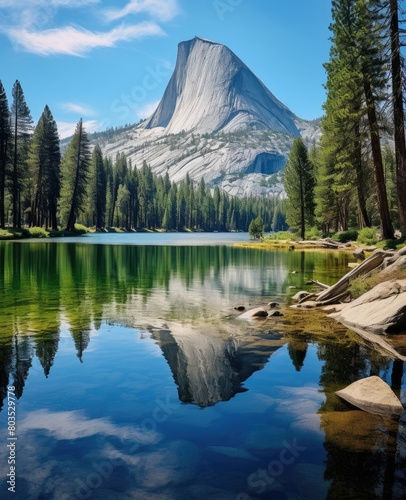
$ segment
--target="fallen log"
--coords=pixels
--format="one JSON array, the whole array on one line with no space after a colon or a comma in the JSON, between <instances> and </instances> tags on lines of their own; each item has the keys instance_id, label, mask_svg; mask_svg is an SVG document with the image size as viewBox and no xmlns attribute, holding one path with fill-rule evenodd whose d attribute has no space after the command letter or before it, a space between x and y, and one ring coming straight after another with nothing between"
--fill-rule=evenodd
<instances>
[{"instance_id":1,"label":"fallen log","mask_svg":"<svg viewBox=\"0 0 406 500\"><path fill-rule=\"evenodd\" d=\"M316 280L315 280L312 279L307 282L306 281L306 285L310 285L312 284L320 287L321 288L326 289L330 288L330 285L327 285Z\"/></svg>"},{"instance_id":2,"label":"fallen log","mask_svg":"<svg viewBox=\"0 0 406 500\"><path fill-rule=\"evenodd\" d=\"M351 279L368 274L375 270L379 269L382 265L386 257L394 255L392 253L381 250L377 250L369 257L356 267L350 271L335 284L319 294L316 300L318 302L322 302L340 297L341 298L344 293L348 291Z\"/></svg>"},{"instance_id":3,"label":"fallen log","mask_svg":"<svg viewBox=\"0 0 406 500\"><path fill-rule=\"evenodd\" d=\"M295 243L299 244L303 244L319 246L319 247L337 249L344 248L346 247L342 244L328 239L327 240L323 239L321 240L300 240Z\"/></svg>"}]
</instances>

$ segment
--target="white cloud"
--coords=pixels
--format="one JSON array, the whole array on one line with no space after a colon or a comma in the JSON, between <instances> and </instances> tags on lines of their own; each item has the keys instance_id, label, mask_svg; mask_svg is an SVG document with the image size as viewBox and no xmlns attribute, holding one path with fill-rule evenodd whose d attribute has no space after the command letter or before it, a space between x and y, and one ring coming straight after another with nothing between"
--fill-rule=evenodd
<instances>
[{"instance_id":1,"label":"white cloud","mask_svg":"<svg viewBox=\"0 0 406 500\"><path fill-rule=\"evenodd\" d=\"M38 410L29 413L20 424L19 431L23 433L32 430L43 430L59 440L72 440L92 436L98 434L109 436L114 436L120 439L132 439L137 441L141 444L155 444L159 439L159 434L155 432L143 430L130 426L119 426L112 423L106 418L89 419L81 411L73 411L51 412L47 410Z\"/></svg>"},{"instance_id":2,"label":"white cloud","mask_svg":"<svg viewBox=\"0 0 406 500\"><path fill-rule=\"evenodd\" d=\"M160 27L154 23L141 23L137 25L127 26L123 25L115 28L108 32L94 32L78 27L70 26L40 31L31 31L26 29L14 28L7 30L7 34L14 44L26 51L44 56L60 54L78 56L82 57L94 49L101 47L114 47L119 42L132 40L146 36L163 35L164 33Z\"/></svg>"},{"instance_id":3,"label":"white cloud","mask_svg":"<svg viewBox=\"0 0 406 500\"><path fill-rule=\"evenodd\" d=\"M11 23L21 28L45 27L52 21L56 14L58 9L63 8L68 9L87 8L99 3L101 0L26 0L22 1L8 0L0 0L0 8L6 11L7 25Z\"/></svg>"},{"instance_id":4,"label":"white cloud","mask_svg":"<svg viewBox=\"0 0 406 500\"><path fill-rule=\"evenodd\" d=\"M58 121L57 124L60 140L65 138L70 137L74 134L76 128L77 122L70 122ZM102 127L101 123L95 120L89 120L83 122L83 126L87 133L95 132Z\"/></svg>"},{"instance_id":5,"label":"white cloud","mask_svg":"<svg viewBox=\"0 0 406 500\"><path fill-rule=\"evenodd\" d=\"M100 47L114 47L120 42L126 42L145 36L161 36L165 34L163 30L155 21L167 21L176 16L179 12L178 0L132 0L122 9L103 11L100 5L97 13L93 6L104 3L100 0L0 0L0 31L8 37L15 47L35 54L46 56L59 54L83 57L93 50ZM116 26L109 31L96 31L82 27L86 21L92 25L95 21L95 16L101 15L113 22L130 14L146 14L151 19L148 21ZM73 10L71 17L75 19L75 9L88 9L87 16L81 16L82 26L72 23L61 26L56 26L55 19L59 9L69 9Z\"/></svg>"},{"instance_id":6,"label":"white cloud","mask_svg":"<svg viewBox=\"0 0 406 500\"><path fill-rule=\"evenodd\" d=\"M61 106L66 111L78 114L82 116L92 116L96 114L94 110L91 107L83 105L76 103L65 103L61 104Z\"/></svg>"},{"instance_id":7,"label":"white cloud","mask_svg":"<svg viewBox=\"0 0 406 500\"><path fill-rule=\"evenodd\" d=\"M146 103L143 107L137 108L137 117L140 118L147 118L151 116L157 108L159 104L159 100L150 103Z\"/></svg>"},{"instance_id":8,"label":"white cloud","mask_svg":"<svg viewBox=\"0 0 406 500\"><path fill-rule=\"evenodd\" d=\"M132 14L147 14L161 21L169 21L178 15L180 11L178 0L131 0L123 9L114 9L108 10L105 14L108 20L117 20Z\"/></svg>"}]
</instances>

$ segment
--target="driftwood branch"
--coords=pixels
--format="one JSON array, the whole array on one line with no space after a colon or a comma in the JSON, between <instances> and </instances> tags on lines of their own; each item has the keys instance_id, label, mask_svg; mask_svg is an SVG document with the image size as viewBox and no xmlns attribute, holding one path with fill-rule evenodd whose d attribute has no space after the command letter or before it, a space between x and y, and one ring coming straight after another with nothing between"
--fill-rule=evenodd
<instances>
[{"instance_id":1,"label":"driftwood branch","mask_svg":"<svg viewBox=\"0 0 406 500\"><path fill-rule=\"evenodd\" d=\"M320 247L320 246L326 248L338 249L345 248L347 245L337 242L336 242L329 238L325 238L327 239L313 240L300 240L296 242L297 244L316 245Z\"/></svg>"},{"instance_id":2,"label":"driftwood branch","mask_svg":"<svg viewBox=\"0 0 406 500\"><path fill-rule=\"evenodd\" d=\"M342 296L343 292L347 294L351 280L359 276L366 275L375 270L379 269L382 265L386 257L394 255L390 252L386 252L382 250L378 250L356 267L350 271L335 284L319 294L316 300L318 302L323 302L327 300L329 301L333 299L338 301Z\"/></svg>"},{"instance_id":3,"label":"driftwood branch","mask_svg":"<svg viewBox=\"0 0 406 500\"><path fill-rule=\"evenodd\" d=\"M305 284L312 284L324 289L326 289L330 288L330 286L313 279L311 280L310 280Z\"/></svg>"}]
</instances>

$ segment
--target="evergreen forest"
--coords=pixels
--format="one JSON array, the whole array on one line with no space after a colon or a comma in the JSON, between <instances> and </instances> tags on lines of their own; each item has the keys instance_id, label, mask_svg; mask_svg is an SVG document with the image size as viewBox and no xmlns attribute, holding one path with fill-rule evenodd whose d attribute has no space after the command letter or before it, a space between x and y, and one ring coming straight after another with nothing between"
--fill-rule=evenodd
<instances>
[{"instance_id":1,"label":"evergreen forest","mask_svg":"<svg viewBox=\"0 0 406 500\"><path fill-rule=\"evenodd\" d=\"M202 179L197 183L188 177L177 184L170 181L169 175L157 176L145 162L138 168L121 153L113 159L103 156L100 146L92 147L81 119L77 125L76 130L62 155L57 125L48 106L44 110L35 128L20 82L16 80L12 93L13 101L10 109L4 87L0 81L0 227L26 227L70 231L74 231L78 224L97 229L116 227L126 230L147 229L217 231L247 231L250 223L255 217L261 217L268 232L273 227L282 230L287 228L284 217L283 202L276 198L254 197L237 198L227 195L217 186L210 190Z\"/></svg>"},{"instance_id":2,"label":"evergreen forest","mask_svg":"<svg viewBox=\"0 0 406 500\"><path fill-rule=\"evenodd\" d=\"M406 160L404 114L404 93L405 79L402 53L404 29L402 25L403 12L398 0L332 0L332 12L330 60L325 64L327 78L321 141L308 151L302 140L296 138L288 159L285 174L285 189L288 196L286 211L288 225L298 230L303 239L311 227L325 235L354 228L379 227L382 239L394 239L396 229L406 238Z\"/></svg>"}]
</instances>

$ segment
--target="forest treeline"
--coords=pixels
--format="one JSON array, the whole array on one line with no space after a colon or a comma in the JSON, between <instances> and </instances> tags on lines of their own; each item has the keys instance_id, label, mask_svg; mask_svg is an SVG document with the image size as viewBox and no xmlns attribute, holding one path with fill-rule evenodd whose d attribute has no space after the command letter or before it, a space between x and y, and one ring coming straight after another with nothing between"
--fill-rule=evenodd
<instances>
[{"instance_id":1,"label":"forest treeline","mask_svg":"<svg viewBox=\"0 0 406 500\"><path fill-rule=\"evenodd\" d=\"M157 176L145 162L142 166L134 166L123 154L119 154L113 159L103 156L99 146L91 147L88 136L80 119L73 136L62 155L57 125L47 105L35 127L19 81L15 82L12 92L13 101L10 109L4 88L0 80L0 227L40 227L73 231L76 223L98 228L119 227L129 230L140 228L175 230L186 229L208 231L248 230L250 222L258 216L262 218L266 229L285 230L284 203L276 198L254 197L239 198L228 195L217 187L209 190L203 179L197 184L188 176L177 184L170 181L168 174Z\"/></svg>"},{"instance_id":2,"label":"forest treeline","mask_svg":"<svg viewBox=\"0 0 406 500\"><path fill-rule=\"evenodd\" d=\"M330 59L325 65L327 98L324 107L325 114L321 123L322 135L320 142L308 152L302 140L296 139L288 159L285 175L285 189L288 195L287 208L287 221L291 227L299 229L303 238L307 229L314 227L324 233L346 231L350 227L380 226L383 239L394 239L395 229L400 229L402 237L406 237L406 151L404 121L404 69L401 51L403 30L399 14L400 4L397 0L332 0L331 42Z\"/></svg>"}]
</instances>

